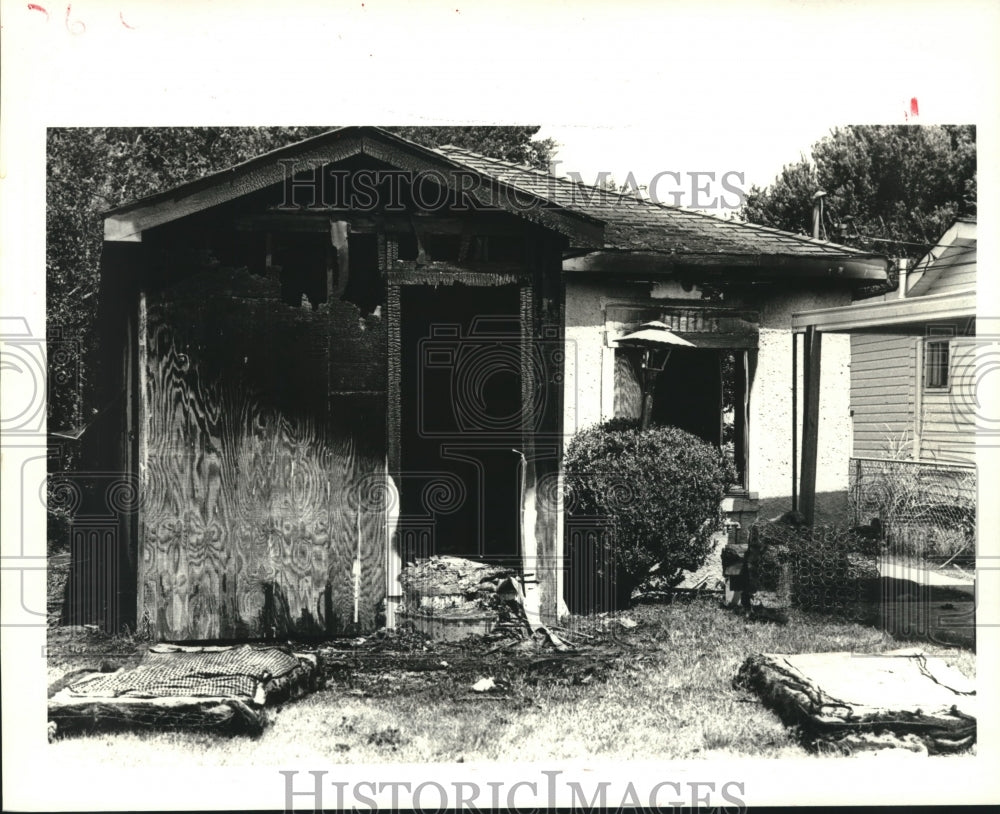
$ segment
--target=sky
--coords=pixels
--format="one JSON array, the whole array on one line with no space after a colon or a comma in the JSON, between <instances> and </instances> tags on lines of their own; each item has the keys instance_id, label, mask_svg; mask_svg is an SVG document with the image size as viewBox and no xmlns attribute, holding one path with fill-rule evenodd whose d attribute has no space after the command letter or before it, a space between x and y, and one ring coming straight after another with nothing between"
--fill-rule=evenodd
<instances>
[{"instance_id":1,"label":"sky","mask_svg":"<svg viewBox=\"0 0 1000 814\"><path fill-rule=\"evenodd\" d=\"M717 176L732 170L744 174L746 186L770 184L784 164L799 160L800 154L808 154L810 146L829 132L839 122L828 120L796 123L790 127L761 130L737 140L733 139L722 130L695 127L671 128L638 124L600 127L586 124L570 125L543 125L537 137L554 139L558 144L557 159L561 161L558 171L577 170L589 181L600 170L609 171L621 182L630 170L640 183L647 183L659 171L675 171L683 175L693 172L715 172Z\"/></svg>"},{"instance_id":2,"label":"sky","mask_svg":"<svg viewBox=\"0 0 1000 814\"><path fill-rule=\"evenodd\" d=\"M554 139L558 144L555 171L560 175L576 171L585 182L594 183L601 172L607 172L619 185L625 185L630 173L639 187L645 186L662 201L721 214L727 209L737 208L740 198L731 188L746 192L754 185L765 187L771 184L784 165L809 155L810 146L829 132L838 122L807 121L778 129L760 129L734 140L724 127L691 127L673 128L643 124L595 126L590 124L544 125L536 137ZM724 176L730 189L721 186Z\"/></svg>"}]
</instances>

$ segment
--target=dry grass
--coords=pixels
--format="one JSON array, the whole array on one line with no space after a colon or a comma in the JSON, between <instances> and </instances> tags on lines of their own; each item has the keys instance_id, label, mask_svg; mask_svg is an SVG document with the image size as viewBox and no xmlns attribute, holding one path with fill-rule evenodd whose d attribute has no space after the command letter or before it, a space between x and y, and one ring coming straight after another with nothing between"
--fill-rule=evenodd
<instances>
[{"instance_id":1,"label":"dry grass","mask_svg":"<svg viewBox=\"0 0 1000 814\"><path fill-rule=\"evenodd\" d=\"M630 616L640 624L608 635L589 626L593 650L566 658L548 658L553 652L512 648L485 655L485 645L407 645L406 652L327 650L334 668L328 689L278 710L271 725L259 739L222 738L203 733L129 733L68 738L51 744L54 759L80 764L112 763L116 766L289 765L351 763L566 760L583 758L621 760L734 757L800 757L806 754L793 735L757 699L731 687L741 661L754 652L792 653L826 651L883 652L903 645L880 630L791 610L788 624L756 622L719 607L715 598L638 607ZM925 646L926 652L937 652L969 676L975 675L975 655L969 651ZM469 689L478 677L494 677L498 690L480 695Z\"/></svg>"}]
</instances>

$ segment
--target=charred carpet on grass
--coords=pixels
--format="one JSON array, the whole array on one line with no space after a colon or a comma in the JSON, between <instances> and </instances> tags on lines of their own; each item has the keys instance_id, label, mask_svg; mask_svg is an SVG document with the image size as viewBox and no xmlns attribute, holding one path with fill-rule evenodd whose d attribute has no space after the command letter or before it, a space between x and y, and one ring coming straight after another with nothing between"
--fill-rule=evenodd
<instances>
[{"instance_id":1,"label":"charred carpet on grass","mask_svg":"<svg viewBox=\"0 0 1000 814\"><path fill-rule=\"evenodd\" d=\"M976 692L973 682L940 660L912 648L875 655L845 652L790 655L760 654L749 657L741 666L734 682L737 687L754 690L787 724L798 727L805 745L820 751L855 752L891 748L934 754L957 752L969 748L976 740Z\"/></svg>"}]
</instances>

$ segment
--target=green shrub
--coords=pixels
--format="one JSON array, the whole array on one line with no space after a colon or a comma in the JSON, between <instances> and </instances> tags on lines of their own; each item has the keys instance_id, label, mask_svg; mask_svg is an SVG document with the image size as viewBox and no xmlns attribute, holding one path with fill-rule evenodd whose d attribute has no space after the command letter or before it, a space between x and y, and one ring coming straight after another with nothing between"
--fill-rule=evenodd
<instances>
[{"instance_id":1,"label":"green shrub","mask_svg":"<svg viewBox=\"0 0 1000 814\"><path fill-rule=\"evenodd\" d=\"M735 474L732 467L713 446L676 427L654 427L642 432L633 421L616 419L578 433L567 447L565 459L571 523L591 518L607 524L606 546L613 546L614 574L599 573L603 579L613 578L618 607L625 606L634 587L656 566L668 584L677 584L683 571L699 569L711 550L711 535L721 527L720 503ZM603 563L611 560L598 557Z\"/></svg>"}]
</instances>

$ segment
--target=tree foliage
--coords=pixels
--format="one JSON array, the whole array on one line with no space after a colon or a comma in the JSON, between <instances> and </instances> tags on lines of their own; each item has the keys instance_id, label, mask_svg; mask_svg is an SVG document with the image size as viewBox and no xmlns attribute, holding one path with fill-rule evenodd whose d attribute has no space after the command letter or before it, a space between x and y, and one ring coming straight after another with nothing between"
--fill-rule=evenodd
<instances>
[{"instance_id":1,"label":"tree foliage","mask_svg":"<svg viewBox=\"0 0 1000 814\"><path fill-rule=\"evenodd\" d=\"M153 194L331 129L327 127L206 127L202 128L51 128L47 135L46 206L47 322L50 341L61 339L62 352L49 356L49 428L56 431L80 427L100 405L85 405L91 377L84 350L93 344L104 210ZM398 127L386 128L430 148L448 143L507 160L543 167L549 163L556 146L552 140L532 140L540 128L529 126L497 127Z\"/></svg>"},{"instance_id":2,"label":"tree foliage","mask_svg":"<svg viewBox=\"0 0 1000 814\"><path fill-rule=\"evenodd\" d=\"M813 194L819 190L826 191L824 225L828 238L836 242L893 257L921 258L958 216L976 214L976 131L974 126L863 125L838 128L811 147L811 156L785 166L772 185L764 189L752 186L739 213L745 221L805 234L812 234Z\"/></svg>"},{"instance_id":3,"label":"tree foliage","mask_svg":"<svg viewBox=\"0 0 1000 814\"><path fill-rule=\"evenodd\" d=\"M402 137L428 147L436 147L448 144L515 163L525 164L538 168L547 168L552 160L557 144L551 139L532 140L540 128L536 126L505 126L499 127L459 126L455 127L399 127L385 128Z\"/></svg>"}]
</instances>

